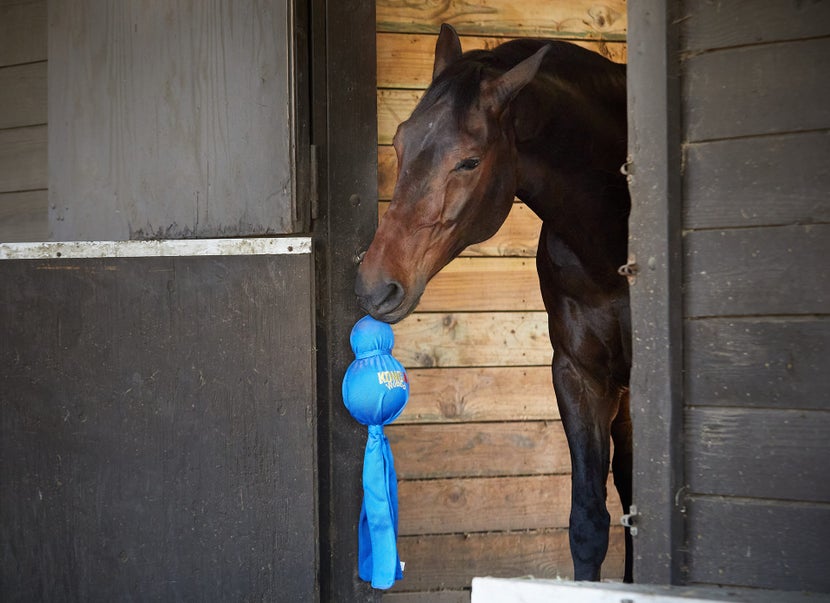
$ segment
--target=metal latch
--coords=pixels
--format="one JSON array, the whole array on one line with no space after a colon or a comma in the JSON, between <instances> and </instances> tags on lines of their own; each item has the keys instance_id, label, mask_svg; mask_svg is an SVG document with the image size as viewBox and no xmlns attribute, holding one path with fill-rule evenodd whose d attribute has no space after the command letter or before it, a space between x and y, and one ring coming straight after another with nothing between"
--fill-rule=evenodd
<instances>
[{"instance_id":1,"label":"metal latch","mask_svg":"<svg viewBox=\"0 0 830 603\"><path fill-rule=\"evenodd\" d=\"M630 512L622 516L620 521L623 526L629 528L631 536L636 536L638 532L638 528L635 524L635 519L638 515L637 508L633 503L630 507Z\"/></svg>"}]
</instances>

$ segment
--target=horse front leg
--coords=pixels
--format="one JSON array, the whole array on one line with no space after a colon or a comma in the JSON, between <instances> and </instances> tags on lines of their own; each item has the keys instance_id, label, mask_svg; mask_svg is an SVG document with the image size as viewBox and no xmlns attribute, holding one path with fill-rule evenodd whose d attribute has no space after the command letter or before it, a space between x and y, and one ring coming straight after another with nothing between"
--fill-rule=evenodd
<instances>
[{"instance_id":1,"label":"horse front leg","mask_svg":"<svg viewBox=\"0 0 830 603\"><path fill-rule=\"evenodd\" d=\"M601 566L608 550L610 518L606 505L606 487L610 458L610 419L615 413L615 401L609 400L602 388L585 370L565 355L556 353L553 364L553 381L562 420L569 446L572 468L572 490L569 526L569 539L574 568L574 579L596 581L601 578Z\"/></svg>"}]
</instances>

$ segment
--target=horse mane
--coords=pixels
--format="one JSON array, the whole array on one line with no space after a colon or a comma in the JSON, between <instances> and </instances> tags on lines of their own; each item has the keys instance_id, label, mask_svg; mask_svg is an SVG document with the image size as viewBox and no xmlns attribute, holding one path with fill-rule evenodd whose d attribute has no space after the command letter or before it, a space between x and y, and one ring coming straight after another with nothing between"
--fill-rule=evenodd
<instances>
[{"instance_id":1,"label":"horse mane","mask_svg":"<svg viewBox=\"0 0 830 603\"><path fill-rule=\"evenodd\" d=\"M599 54L567 42L537 39L519 39L502 44L491 50L474 50L465 52L460 60L446 68L431 84L418 104L413 115L427 109L449 94L452 99L452 112L459 121L478 97L482 79L495 77L505 72L547 44L551 47L545 57L536 78L545 78L558 87L578 91L581 96L612 106L625 107L626 91L626 65L613 62Z\"/></svg>"}]
</instances>

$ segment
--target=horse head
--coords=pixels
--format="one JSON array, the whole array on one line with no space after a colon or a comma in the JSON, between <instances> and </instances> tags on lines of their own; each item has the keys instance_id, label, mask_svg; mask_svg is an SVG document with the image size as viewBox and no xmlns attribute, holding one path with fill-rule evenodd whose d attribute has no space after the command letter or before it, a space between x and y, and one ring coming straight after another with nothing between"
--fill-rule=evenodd
<instances>
[{"instance_id":1,"label":"horse head","mask_svg":"<svg viewBox=\"0 0 830 603\"><path fill-rule=\"evenodd\" d=\"M487 70L482 62L462 53L459 38L451 26L443 25L436 46L432 82L410 117L398 127L393 142L397 157L398 172L392 200L359 267L355 289L360 305L376 319L393 323L405 318L417 305L430 278L469 245L483 241L495 234L508 215L517 187L517 158L510 116L511 101L535 76L547 47L506 71Z\"/></svg>"}]
</instances>

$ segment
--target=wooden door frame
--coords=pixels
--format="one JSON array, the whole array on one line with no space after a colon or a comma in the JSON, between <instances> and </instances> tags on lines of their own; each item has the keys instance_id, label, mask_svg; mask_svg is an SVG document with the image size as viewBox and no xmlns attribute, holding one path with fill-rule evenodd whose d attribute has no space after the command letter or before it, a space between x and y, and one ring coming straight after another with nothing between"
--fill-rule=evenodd
<instances>
[{"instance_id":1,"label":"wooden door frame","mask_svg":"<svg viewBox=\"0 0 830 603\"><path fill-rule=\"evenodd\" d=\"M635 0L628 5L628 167L632 206L629 228L629 249L641 269L631 290L633 344L631 386L631 404L634 433L634 502L640 515L633 520L639 529L634 539L636 583L681 584L683 528L682 500L683 472L682 432L683 374L682 302L681 295L682 257L681 223L682 211L680 157L681 150L678 28L674 13L677 3L657 0Z\"/></svg>"},{"instance_id":2,"label":"wooden door frame","mask_svg":"<svg viewBox=\"0 0 830 603\"><path fill-rule=\"evenodd\" d=\"M375 3L356 0L309 0L308 38L311 50L311 138L316 152L319 200L314 214L313 231L317 278L318 412L318 495L320 511L320 601L376 601L381 596L358 578L357 528L362 498L362 468L367 429L351 417L342 402L341 385L343 376L353 357L349 342L350 327L362 316L353 292L359 253L367 246L377 227L377 133Z\"/></svg>"}]
</instances>

